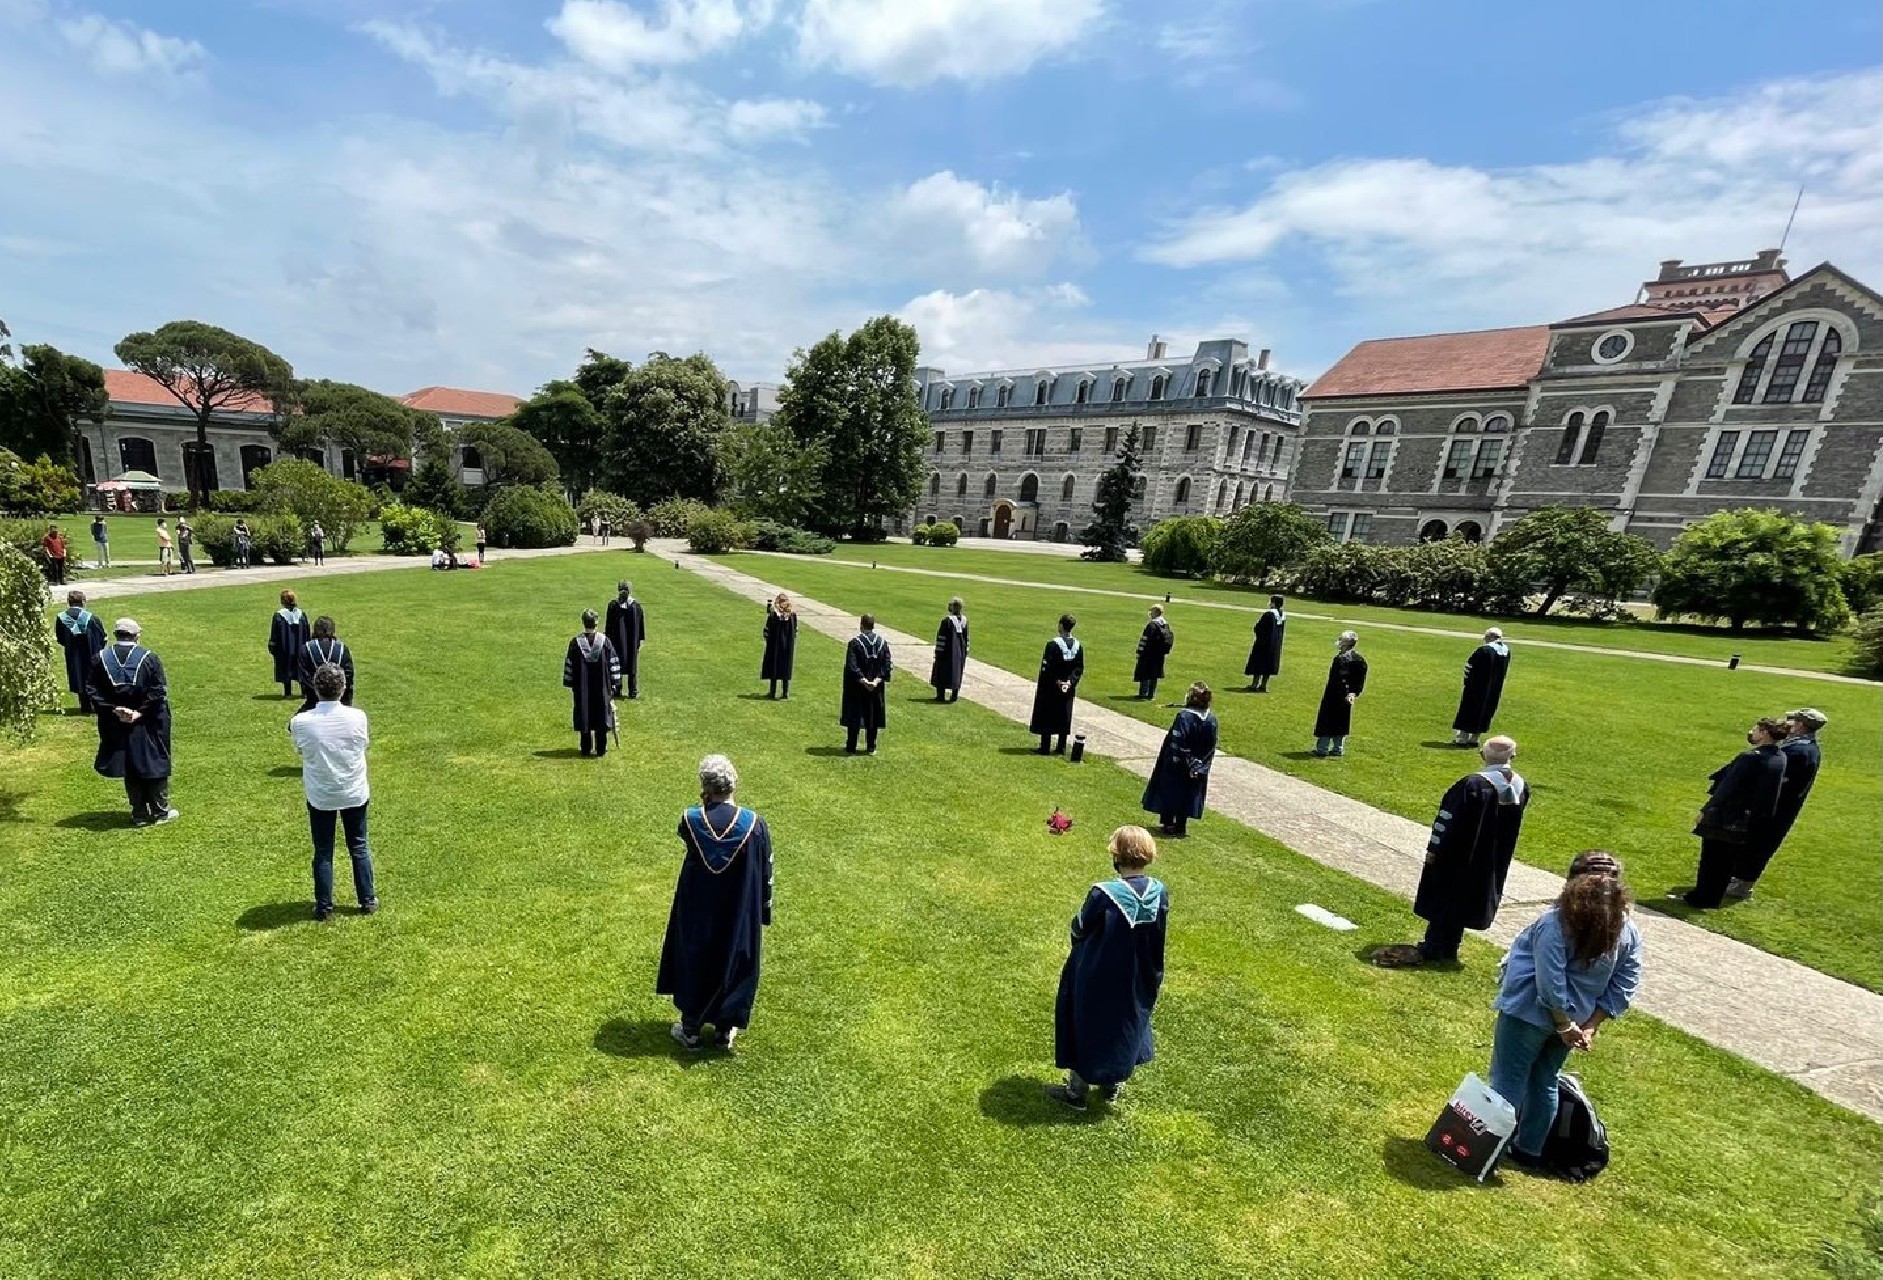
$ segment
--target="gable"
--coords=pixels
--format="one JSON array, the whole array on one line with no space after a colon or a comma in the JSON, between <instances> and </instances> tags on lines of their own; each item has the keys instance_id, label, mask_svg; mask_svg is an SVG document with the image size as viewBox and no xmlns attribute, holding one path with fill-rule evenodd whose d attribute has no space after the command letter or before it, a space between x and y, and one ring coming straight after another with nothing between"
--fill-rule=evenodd
<instances>
[{"instance_id":1,"label":"gable","mask_svg":"<svg viewBox=\"0 0 1883 1280\"><path fill-rule=\"evenodd\" d=\"M1873 349L1883 340L1883 296L1826 261L1794 279L1790 283L1689 342L1687 351L1696 358L1731 359L1745 340L1788 314L1810 311L1829 312L1846 317L1859 331L1860 346Z\"/></svg>"}]
</instances>

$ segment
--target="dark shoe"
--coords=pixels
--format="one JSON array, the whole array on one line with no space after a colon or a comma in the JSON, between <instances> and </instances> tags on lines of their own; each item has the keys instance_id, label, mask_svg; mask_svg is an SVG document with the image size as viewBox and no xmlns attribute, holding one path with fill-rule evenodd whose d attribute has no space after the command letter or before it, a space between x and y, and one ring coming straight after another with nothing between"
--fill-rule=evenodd
<instances>
[{"instance_id":1,"label":"dark shoe","mask_svg":"<svg viewBox=\"0 0 1883 1280\"><path fill-rule=\"evenodd\" d=\"M1398 969L1418 967L1426 963L1428 958L1416 944L1395 944L1381 947L1372 953L1370 961L1378 967L1389 969Z\"/></svg>"},{"instance_id":2,"label":"dark shoe","mask_svg":"<svg viewBox=\"0 0 1883 1280\"><path fill-rule=\"evenodd\" d=\"M325 922L329 921L332 915L332 907L322 908L317 905L313 912L313 919L317 922Z\"/></svg>"},{"instance_id":3,"label":"dark shoe","mask_svg":"<svg viewBox=\"0 0 1883 1280\"><path fill-rule=\"evenodd\" d=\"M739 1032L738 1027L727 1027L722 1029L716 1029L716 1034L711 1042L711 1047L718 1050L729 1052L733 1050L735 1040Z\"/></svg>"},{"instance_id":4,"label":"dark shoe","mask_svg":"<svg viewBox=\"0 0 1883 1280\"><path fill-rule=\"evenodd\" d=\"M1547 1170L1541 1157L1524 1152L1512 1143L1506 1147L1499 1160L1500 1167L1506 1162L1528 1172L1539 1174L1546 1174Z\"/></svg>"},{"instance_id":5,"label":"dark shoe","mask_svg":"<svg viewBox=\"0 0 1883 1280\"><path fill-rule=\"evenodd\" d=\"M1052 754L1050 747L1043 745L1036 749L1035 753L1044 756Z\"/></svg>"},{"instance_id":6,"label":"dark shoe","mask_svg":"<svg viewBox=\"0 0 1883 1280\"><path fill-rule=\"evenodd\" d=\"M1051 1100L1076 1111L1083 1112L1089 1110L1084 1092L1075 1093L1063 1083L1044 1087L1044 1095Z\"/></svg>"},{"instance_id":7,"label":"dark shoe","mask_svg":"<svg viewBox=\"0 0 1883 1280\"><path fill-rule=\"evenodd\" d=\"M365 902L360 905L360 913L363 915L372 915L377 913L380 905L378 899L374 898Z\"/></svg>"},{"instance_id":8,"label":"dark shoe","mask_svg":"<svg viewBox=\"0 0 1883 1280\"><path fill-rule=\"evenodd\" d=\"M702 1038L698 1033L688 1031L682 1023L677 1022L670 1027L671 1038L682 1047L690 1051L696 1051L702 1046Z\"/></svg>"},{"instance_id":9,"label":"dark shoe","mask_svg":"<svg viewBox=\"0 0 1883 1280\"><path fill-rule=\"evenodd\" d=\"M1726 897L1738 900L1746 900L1752 898L1754 891L1754 881L1734 877L1729 882L1724 892Z\"/></svg>"},{"instance_id":10,"label":"dark shoe","mask_svg":"<svg viewBox=\"0 0 1883 1280\"><path fill-rule=\"evenodd\" d=\"M1100 1100L1108 1104L1116 1104L1120 1099L1123 1086L1114 1084L1100 1087L1099 1092Z\"/></svg>"},{"instance_id":11,"label":"dark shoe","mask_svg":"<svg viewBox=\"0 0 1883 1280\"><path fill-rule=\"evenodd\" d=\"M1067 753L1068 748L1066 743L1061 742L1053 749L1053 754L1058 755L1063 755Z\"/></svg>"}]
</instances>

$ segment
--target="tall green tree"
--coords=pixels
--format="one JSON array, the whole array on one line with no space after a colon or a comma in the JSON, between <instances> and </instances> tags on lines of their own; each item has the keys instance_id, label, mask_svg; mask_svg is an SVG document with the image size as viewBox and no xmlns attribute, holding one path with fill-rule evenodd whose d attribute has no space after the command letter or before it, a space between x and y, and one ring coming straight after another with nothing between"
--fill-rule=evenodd
<instances>
[{"instance_id":1,"label":"tall green tree","mask_svg":"<svg viewBox=\"0 0 1883 1280\"><path fill-rule=\"evenodd\" d=\"M1140 465L1141 434L1138 424L1133 423L1127 428L1113 465L1100 475L1093 505L1095 520L1079 535L1086 548L1081 558L1098 561L1121 562L1127 560L1127 549L1137 536L1137 530L1130 523L1130 511L1136 500L1136 486Z\"/></svg>"},{"instance_id":2,"label":"tall green tree","mask_svg":"<svg viewBox=\"0 0 1883 1280\"><path fill-rule=\"evenodd\" d=\"M1794 626L1807 630L1834 629L1848 621L1849 611L1840 586L1839 533L1833 526L1801 520L1772 509L1744 509L1718 512L1683 531L1665 556L1652 599L1662 618L1727 621L1735 632L1749 624Z\"/></svg>"},{"instance_id":3,"label":"tall green tree","mask_svg":"<svg viewBox=\"0 0 1883 1280\"><path fill-rule=\"evenodd\" d=\"M1212 568L1218 574L1259 584L1268 581L1277 571L1303 561L1312 549L1331 538L1324 522L1293 503L1249 503L1229 519L1215 547Z\"/></svg>"},{"instance_id":4,"label":"tall green tree","mask_svg":"<svg viewBox=\"0 0 1883 1280\"><path fill-rule=\"evenodd\" d=\"M822 495L823 471L829 455L821 439L801 444L788 428L776 422L734 424L721 438L719 449L720 467L726 478L726 495L737 516L800 525L817 505Z\"/></svg>"},{"instance_id":5,"label":"tall green tree","mask_svg":"<svg viewBox=\"0 0 1883 1280\"><path fill-rule=\"evenodd\" d=\"M470 515L473 505L468 491L455 475L442 453L432 453L417 465L400 496L401 503L455 519Z\"/></svg>"},{"instance_id":6,"label":"tall green tree","mask_svg":"<svg viewBox=\"0 0 1883 1280\"><path fill-rule=\"evenodd\" d=\"M371 459L412 459L417 436L437 424L436 415L412 408L388 396L354 384L321 379L297 381L294 385L292 410L279 418L273 433L280 446L291 451L332 446L351 452L362 467Z\"/></svg>"},{"instance_id":7,"label":"tall green tree","mask_svg":"<svg viewBox=\"0 0 1883 1280\"><path fill-rule=\"evenodd\" d=\"M702 353L679 358L655 352L646 362L628 371L606 394L603 409L606 427L601 476L605 487L646 509L665 499L677 497L712 502L719 490L717 444L731 422L726 403L726 383L713 361Z\"/></svg>"},{"instance_id":8,"label":"tall green tree","mask_svg":"<svg viewBox=\"0 0 1883 1280\"><path fill-rule=\"evenodd\" d=\"M29 460L45 457L62 466L75 462L81 420L101 421L107 402L103 371L97 364L46 345L26 345L19 366L0 362L0 445Z\"/></svg>"},{"instance_id":9,"label":"tall green tree","mask_svg":"<svg viewBox=\"0 0 1883 1280\"><path fill-rule=\"evenodd\" d=\"M571 379L582 393L599 411L604 408L609 393L624 380L634 369L633 363L589 347Z\"/></svg>"},{"instance_id":10,"label":"tall green tree","mask_svg":"<svg viewBox=\"0 0 1883 1280\"><path fill-rule=\"evenodd\" d=\"M924 472L922 453L930 428L913 381L920 343L914 328L892 317L879 315L845 337L834 332L794 358L774 419L804 445L821 445L826 452L820 498L808 517L812 526L826 532L858 536L912 510L920 496Z\"/></svg>"},{"instance_id":11,"label":"tall green tree","mask_svg":"<svg viewBox=\"0 0 1883 1280\"><path fill-rule=\"evenodd\" d=\"M467 423L456 430L454 442L460 446L475 448L480 456L486 488L497 489L514 485L536 485L555 480L559 474L556 460L540 442L505 421ZM442 452L427 453L427 460L444 457Z\"/></svg>"},{"instance_id":12,"label":"tall green tree","mask_svg":"<svg viewBox=\"0 0 1883 1280\"><path fill-rule=\"evenodd\" d=\"M224 329L196 321L172 321L153 331L131 333L116 345L115 353L126 366L159 382L196 418L198 447L208 449L208 426L217 412L264 406L279 415L292 403L294 378L291 365L267 347ZM207 482L200 469L190 470L192 496L201 507L208 504Z\"/></svg>"},{"instance_id":13,"label":"tall green tree","mask_svg":"<svg viewBox=\"0 0 1883 1280\"><path fill-rule=\"evenodd\" d=\"M534 397L520 405L510 418L511 424L540 442L556 460L563 479L573 491L584 492L594 487L601 473L606 420L578 383L568 380L555 380L544 385ZM591 351L590 360L599 354Z\"/></svg>"},{"instance_id":14,"label":"tall green tree","mask_svg":"<svg viewBox=\"0 0 1883 1280\"><path fill-rule=\"evenodd\" d=\"M1613 602L1632 593L1653 574L1659 558L1651 543L1640 536L1610 529L1608 514L1591 507L1556 506L1534 510L1496 536L1491 545L1490 556L1507 564L1514 558L1542 594L1535 615L1543 617L1564 594L1574 592Z\"/></svg>"}]
</instances>

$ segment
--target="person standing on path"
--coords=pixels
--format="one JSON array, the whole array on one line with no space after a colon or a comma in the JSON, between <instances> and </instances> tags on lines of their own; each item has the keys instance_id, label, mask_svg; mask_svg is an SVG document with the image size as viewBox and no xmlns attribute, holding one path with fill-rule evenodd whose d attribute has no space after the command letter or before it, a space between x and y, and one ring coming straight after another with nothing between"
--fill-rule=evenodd
<instances>
[{"instance_id":1,"label":"person standing on path","mask_svg":"<svg viewBox=\"0 0 1883 1280\"><path fill-rule=\"evenodd\" d=\"M315 619L310 637L300 650L298 673L303 689L304 699L301 711L311 710L319 702L313 683L313 674L321 666L330 664L339 666L347 678L341 701L351 707L355 694L355 668L349 647L337 637L336 623L329 615Z\"/></svg>"},{"instance_id":2,"label":"person standing on path","mask_svg":"<svg viewBox=\"0 0 1883 1280\"><path fill-rule=\"evenodd\" d=\"M91 676L97 656L108 644L101 621L85 608L86 596L82 590L72 590L67 595L68 607L56 617L54 627L55 637L63 652L68 689L77 696L78 714L90 714L94 711L90 693Z\"/></svg>"},{"instance_id":3,"label":"person standing on path","mask_svg":"<svg viewBox=\"0 0 1883 1280\"><path fill-rule=\"evenodd\" d=\"M631 582L618 582L618 595L606 608L605 632L617 653L629 700L638 699L638 655L645 638L645 619L643 605L633 596ZM621 681L617 680L616 697L620 694Z\"/></svg>"},{"instance_id":4,"label":"person standing on path","mask_svg":"<svg viewBox=\"0 0 1883 1280\"><path fill-rule=\"evenodd\" d=\"M1510 650L1499 628L1493 627L1485 631L1481 645L1474 650L1465 664L1460 702L1454 720L1454 744L1460 746L1476 746L1481 734L1489 731L1500 702L1510 659Z\"/></svg>"},{"instance_id":5,"label":"person standing on path","mask_svg":"<svg viewBox=\"0 0 1883 1280\"><path fill-rule=\"evenodd\" d=\"M169 577L173 571L173 544L172 537L167 528L165 519L159 518L156 523L155 534L157 542L158 558L162 576Z\"/></svg>"},{"instance_id":6,"label":"person standing on path","mask_svg":"<svg viewBox=\"0 0 1883 1280\"><path fill-rule=\"evenodd\" d=\"M100 775L123 780L135 827L171 822L181 815L169 803L169 784L172 771L171 742L172 718L167 696L167 682L161 661L140 643L141 627L128 616L113 624L114 643L103 648L95 658L90 677L90 698L97 714L100 743L93 767Z\"/></svg>"},{"instance_id":7,"label":"person standing on path","mask_svg":"<svg viewBox=\"0 0 1883 1280\"><path fill-rule=\"evenodd\" d=\"M313 847L314 920L327 921L333 913L333 863L336 823L344 833L358 906L363 915L378 911L373 862L368 843L368 810L370 795L366 759L370 738L367 714L340 701L348 685L348 674L335 664L323 664L312 673L317 705L292 717L287 730L303 762L303 781Z\"/></svg>"},{"instance_id":8,"label":"person standing on path","mask_svg":"<svg viewBox=\"0 0 1883 1280\"><path fill-rule=\"evenodd\" d=\"M886 724L887 686L893 676L893 664L890 646L876 633L874 615L865 613L860 617L860 632L847 643L843 680L840 722L847 730L846 753L855 755L860 731L864 734L867 754L876 754L879 731Z\"/></svg>"},{"instance_id":9,"label":"person standing on path","mask_svg":"<svg viewBox=\"0 0 1883 1280\"><path fill-rule=\"evenodd\" d=\"M959 693L964 682L965 666L970 646L969 623L965 616L964 603L960 597L954 597L949 602L946 613L938 627L930 679L937 702L958 701Z\"/></svg>"},{"instance_id":10,"label":"person standing on path","mask_svg":"<svg viewBox=\"0 0 1883 1280\"><path fill-rule=\"evenodd\" d=\"M1742 852L1724 895L1736 899L1749 899L1757 882L1796 821L1812 789L1821 764L1821 752L1816 736L1829 722L1824 713L1811 707L1789 712L1785 720L1786 736L1778 747L1784 759L1784 770L1773 819Z\"/></svg>"},{"instance_id":11,"label":"person standing on path","mask_svg":"<svg viewBox=\"0 0 1883 1280\"><path fill-rule=\"evenodd\" d=\"M1642 959L1641 937L1629 916L1632 897L1617 873L1572 875L1555 904L1517 936L1506 957L1498 997L1488 1084L1517 1110L1517 1129L1502 1157L1523 1169L1541 1169L1543 1145L1557 1117L1558 1076L1572 1049L1588 1050L1603 1023L1623 1015L1630 1006L1640 983Z\"/></svg>"},{"instance_id":12,"label":"person standing on path","mask_svg":"<svg viewBox=\"0 0 1883 1280\"><path fill-rule=\"evenodd\" d=\"M58 525L52 524L40 541L45 563L45 571L50 585L56 586L65 585L68 550L66 539Z\"/></svg>"},{"instance_id":13,"label":"person standing on path","mask_svg":"<svg viewBox=\"0 0 1883 1280\"><path fill-rule=\"evenodd\" d=\"M656 994L671 996L680 1019L670 1028L673 1039L689 1051L702 1047L707 1027L713 1031L712 1047L730 1051L737 1035L749 1026L760 978L763 930L772 920L773 858L768 826L760 815L733 802L739 774L724 755L708 755L699 765L700 804L684 811L678 829L684 850L657 973Z\"/></svg>"},{"instance_id":14,"label":"person standing on path","mask_svg":"<svg viewBox=\"0 0 1883 1280\"><path fill-rule=\"evenodd\" d=\"M299 672L302 653L311 637L311 629L306 615L298 606L298 599L294 590L283 590L279 595L280 607L271 619L268 648L273 660L273 679L282 685L283 698L292 697L294 684Z\"/></svg>"},{"instance_id":15,"label":"person standing on path","mask_svg":"<svg viewBox=\"0 0 1883 1280\"><path fill-rule=\"evenodd\" d=\"M598 532L600 545L604 547L609 546L611 541L612 527L610 520L605 514L598 519Z\"/></svg>"},{"instance_id":16,"label":"person standing on path","mask_svg":"<svg viewBox=\"0 0 1883 1280\"><path fill-rule=\"evenodd\" d=\"M312 523L308 531L308 540L310 553L313 563L317 566L324 565L324 547L326 535L321 523L316 519Z\"/></svg>"},{"instance_id":17,"label":"person standing on path","mask_svg":"<svg viewBox=\"0 0 1883 1280\"><path fill-rule=\"evenodd\" d=\"M102 514L95 514L90 527L90 534L95 546L97 567L107 568L111 565L109 546L109 528Z\"/></svg>"},{"instance_id":18,"label":"person standing on path","mask_svg":"<svg viewBox=\"0 0 1883 1280\"><path fill-rule=\"evenodd\" d=\"M768 698L775 699L782 697L788 700L795 659L795 647L799 620L788 594L780 592L768 603L764 632L765 645L760 678L769 682Z\"/></svg>"},{"instance_id":19,"label":"person standing on path","mask_svg":"<svg viewBox=\"0 0 1883 1280\"><path fill-rule=\"evenodd\" d=\"M194 530L186 517L179 517L176 529L176 538L180 569L186 575L194 574L196 570L193 560Z\"/></svg>"},{"instance_id":20,"label":"person standing on path","mask_svg":"<svg viewBox=\"0 0 1883 1280\"><path fill-rule=\"evenodd\" d=\"M1114 1103L1137 1068L1155 1058L1151 1018L1163 982L1170 896L1162 883L1146 873L1158 854L1152 836L1141 827L1127 826L1114 830L1108 845L1116 877L1092 886L1071 926L1070 951L1062 970L1055 1005L1055 1065L1067 1071L1066 1083L1047 1087L1047 1097L1074 1110L1087 1110L1089 1089L1096 1087L1103 1102Z\"/></svg>"},{"instance_id":21,"label":"person standing on path","mask_svg":"<svg viewBox=\"0 0 1883 1280\"><path fill-rule=\"evenodd\" d=\"M1766 717L1755 723L1745 736L1750 747L1711 775L1709 795L1693 830L1702 840L1694 888L1684 894L1672 894L1690 907L1704 909L1720 908L1735 870L1750 851L1771 845L1787 762L1779 746L1787 738L1786 721Z\"/></svg>"},{"instance_id":22,"label":"person standing on path","mask_svg":"<svg viewBox=\"0 0 1883 1280\"><path fill-rule=\"evenodd\" d=\"M234 552L234 567L243 568L251 567L252 557L252 533L244 518L238 517L232 529Z\"/></svg>"},{"instance_id":23,"label":"person standing on path","mask_svg":"<svg viewBox=\"0 0 1883 1280\"><path fill-rule=\"evenodd\" d=\"M1496 916L1530 796L1526 781L1512 767L1518 745L1508 736L1495 736L1484 743L1480 752L1485 768L1454 783L1442 798L1433 824L1414 906L1414 915L1429 922L1423 940L1417 944L1388 946L1374 953L1373 962L1388 969L1456 961L1465 929L1489 929Z\"/></svg>"},{"instance_id":24,"label":"person standing on path","mask_svg":"<svg viewBox=\"0 0 1883 1280\"><path fill-rule=\"evenodd\" d=\"M1336 653L1330 665L1314 728L1316 743L1313 753L1316 757L1344 756L1344 743L1351 730L1353 705L1364 690L1368 669L1366 661L1357 651L1357 632L1345 631L1338 637Z\"/></svg>"},{"instance_id":25,"label":"person standing on path","mask_svg":"<svg viewBox=\"0 0 1883 1280\"><path fill-rule=\"evenodd\" d=\"M1138 686L1138 700L1151 700L1155 698L1157 684L1165 675L1165 659L1174 647L1174 633L1164 616L1162 605L1152 605L1137 646L1133 677Z\"/></svg>"},{"instance_id":26,"label":"person standing on path","mask_svg":"<svg viewBox=\"0 0 1883 1280\"><path fill-rule=\"evenodd\" d=\"M487 535L485 527L480 523L475 526L474 535L474 541L480 567L486 562Z\"/></svg>"},{"instance_id":27,"label":"person standing on path","mask_svg":"<svg viewBox=\"0 0 1883 1280\"><path fill-rule=\"evenodd\" d=\"M610 639L598 630L599 618L591 608L582 614L583 632L572 639L566 652L562 683L572 693L572 728L578 734L580 755L602 757L607 754L609 733L617 727L611 700L619 694L621 675L619 658Z\"/></svg>"},{"instance_id":28,"label":"person standing on path","mask_svg":"<svg viewBox=\"0 0 1883 1280\"><path fill-rule=\"evenodd\" d=\"M1189 818L1202 818L1219 732L1218 722L1210 709L1213 695L1207 684L1199 682L1189 687L1184 708L1180 710L1164 741L1142 797L1141 808L1159 815L1161 835L1185 837Z\"/></svg>"},{"instance_id":29,"label":"person standing on path","mask_svg":"<svg viewBox=\"0 0 1883 1280\"><path fill-rule=\"evenodd\" d=\"M1065 753L1072 725L1076 690L1085 670L1082 644L1072 635L1077 619L1066 613L1059 620L1059 634L1045 644L1036 681L1036 689L1028 730L1041 739L1037 754Z\"/></svg>"},{"instance_id":30,"label":"person standing on path","mask_svg":"<svg viewBox=\"0 0 1883 1280\"><path fill-rule=\"evenodd\" d=\"M1251 677L1250 692L1267 693L1270 678L1279 673L1286 620L1283 596L1276 594L1269 597L1269 607L1257 620L1254 626L1254 639L1248 660L1245 665L1245 673Z\"/></svg>"}]
</instances>

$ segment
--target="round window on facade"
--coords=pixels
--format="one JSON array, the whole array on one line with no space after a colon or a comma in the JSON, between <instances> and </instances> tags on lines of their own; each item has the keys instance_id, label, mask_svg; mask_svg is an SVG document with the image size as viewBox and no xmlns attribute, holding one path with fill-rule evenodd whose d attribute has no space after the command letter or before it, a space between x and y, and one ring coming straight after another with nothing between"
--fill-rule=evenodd
<instances>
[{"instance_id":1,"label":"round window on facade","mask_svg":"<svg viewBox=\"0 0 1883 1280\"><path fill-rule=\"evenodd\" d=\"M1625 330L1616 330L1600 335L1593 348L1593 357L1596 362L1602 364L1610 364L1620 361L1628 355L1634 344L1633 334Z\"/></svg>"}]
</instances>

